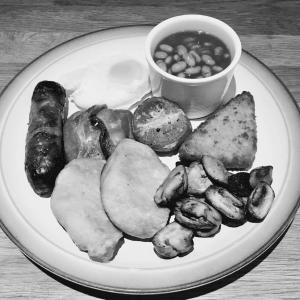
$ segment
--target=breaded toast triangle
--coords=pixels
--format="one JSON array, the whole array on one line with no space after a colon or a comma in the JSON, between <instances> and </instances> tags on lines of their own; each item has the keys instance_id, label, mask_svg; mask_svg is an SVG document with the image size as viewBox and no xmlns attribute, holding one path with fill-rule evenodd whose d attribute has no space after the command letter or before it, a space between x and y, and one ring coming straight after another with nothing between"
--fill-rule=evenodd
<instances>
[{"instance_id":1,"label":"breaded toast triangle","mask_svg":"<svg viewBox=\"0 0 300 300\"><path fill-rule=\"evenodd\" d=\"M180 159L186 161L200 161L204 154L213 156L221 160L227 169L241 170L248 169L252 166L257 149L257 134L255 114L255 104L253 98L250 92L244 92L231 99L228 103L223 106L211 115L192 132L180 147L179 152Z\"/></svg>"}]
</instances>

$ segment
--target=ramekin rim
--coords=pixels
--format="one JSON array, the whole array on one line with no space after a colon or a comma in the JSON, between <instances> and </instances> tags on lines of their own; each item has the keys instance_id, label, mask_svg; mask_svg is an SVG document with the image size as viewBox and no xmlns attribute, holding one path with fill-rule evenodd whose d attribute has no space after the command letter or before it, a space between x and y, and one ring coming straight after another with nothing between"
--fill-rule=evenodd
<instances>
[{"instance_id":1,"label":"ramekin rim","mask_svg":"<svg viewBox=\"0 0 300 300\"><path fill-rule=\"evenodd\" d=\"M219 19L210 16L197 14L186 14L184 15L180 15L169 18L159 23L154 27L150 31L146 38L145 45L145 54L147 62L162 76L172 81L183 83L195 84L214 81L228 74L231 70L235 68L239 61L241 56L242 51L242 47L240 39L238 35L233 28L226 23ZM167 25L171 22L175 22L181 19L186 19L189 18L189 19L196 18L200 18L210 20L223 26L224 26L225 30L229 32L232 37L235 48L235 54L230 63L225 69L218 73L208 77L204 78L198 78L194 79L186 78L181 78L163 71L155 62L153 59L150 48L151 48L151 40L158 30Z\"/></svg>"}]
</instances>

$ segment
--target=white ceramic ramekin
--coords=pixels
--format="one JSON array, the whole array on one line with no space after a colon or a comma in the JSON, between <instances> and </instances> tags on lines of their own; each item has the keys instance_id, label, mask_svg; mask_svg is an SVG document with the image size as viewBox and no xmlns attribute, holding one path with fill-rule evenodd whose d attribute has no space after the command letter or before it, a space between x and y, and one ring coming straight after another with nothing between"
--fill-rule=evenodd
<instances>
[{"instance_id":1,"label":"white ceramic ramekin","mask_svg":"<svg viewBox=\"0 0 300 300\"><path fill-rule=\"evenodd\" d=\"M208 16L200 15L183 15L170 18L160 23L151 30L146 39L145 48L146 59L149 65L151 87L154 96L160 96L178 103L186 113L188 117L192 119L204 117L214 111L222 102L233 76L235 67L236 67L240 58L242 49L240 39L234 30L227 24L217 19ZM227 47L231 55L231 62L229 66L219 73L209 77L196 79L180 78L164 71L153 61L153 54L157 45L166 37L177 32L188 31L198 31L200 30L209 33L221 39Z\"/></svg>"}]
</instances>

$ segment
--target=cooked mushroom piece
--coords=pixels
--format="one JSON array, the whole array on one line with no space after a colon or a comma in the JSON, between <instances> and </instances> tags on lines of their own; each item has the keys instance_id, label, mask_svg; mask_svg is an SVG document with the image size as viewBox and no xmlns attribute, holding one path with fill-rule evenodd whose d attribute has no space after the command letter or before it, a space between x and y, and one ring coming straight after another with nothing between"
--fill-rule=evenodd
<instances>
[{"instance_id":1,"label":"cooked mushroom piece","mask_svg":"<svg viewBox=\"0 0 300 300\"><path fill-rule=\"evenodd\" d=\"M250 184L249 180L250 178L250 174L246 172L239 172L229 176L228 181L228 185L227 187L230 192L237 196L244 197L248 197L251 193L253 189Z\"/></svg>"},{"instance_id":2,"label":"cooked mushroom piece","mask_svg":"<svg viewBox=\"0 0 300 300\"><path fill-rule=\"evenodd\" d=\"M208 202L216 209L227 218L231 220L242 222L245 220L245 207L242 201L238 198L233 195L228 191L225 188L212 185L208 188L205 194Z\"/></svg>"},{"instance_id":3,"label":"cooked mushroom piece","mask_svg":"<svg viewBox=\"0 0 300 300\"><path fill-rule=\"evenodd\" d=\"M211 206L202 198L189 197L184 199L180 201L181 205L176 206L174 213L175 215L175 220L184 226L191 229L195 231L197 236L206 237L211 236L218 232L220 228L222 222L222 218L220 213L215 209Z\"/></svg>"},{"instance_id":4,"label":"cooked mushroom piece","mask_svg":"<svg viewBox=\"0 0 300 300\"><path fill-rule=\"evenodd\" d=\"M250 216L250 219L254 217L254 220L260 221L264 219L267 215L272 205L273 201L275 197L275 193L270 185L264 182L259 182L256 186L249 198L247 206L247 210Z\"/></svg>"},{"instance_id":5,"label":"cooked mushroom piece","mask_svg":"<svg viewBox=\"0 0 300 300\"><path fill-rule=\"evenodd\" d=\"M244 206L246 206L248 201L248 198L250 197L237 197L240 199Z\"/></svg>"},{"instance_id":6,"label":"cooked mushroom piece","mask_svg":"<svg viewBox=\"0 0 300 300\"><path fill-rule=\"evenodd\" d=\"M186 168L187 172L187 180L188 184L187 191L188 194L197 195L203 195L208 187L213 184L212 183L207 176L205 172L201 163L199 162L192 162L189 167Z\"/></svg>"},{"instance_id":7,"label":"cooked mushroom piece","mask_svg":"<svg viewBox=\"0 0 300 300\"><path fill-rule=\"evenodd\" d=\"M206 173L211 180L218 184L225 185L229 184L228 183L229 174L230 174L226 169L223 163L219 160L211 156L207 155L203 155L202 160L203 167Z\"/></svg>"},{"instance_id":8,"label":"cooked mushroom piece","mask_svg":"<svg viewBox=\"0 0 300 300\"><path fill-rule=\"evenodd\" d=\"M176 222L172 222L155 234L153 238L152 242L154 246L154 250L157 255L162 258L173 258L177 256L181 256L185 255L189 253L193 250L193 237L194 235L192 230L185 227Z\"/></svg>"},{"instance_id":9,"label":"cooked mushroom piece","mask_svg":"<svg viewBox=\"0 0 300 300\"><path fill-rule=\"evenodd\" d=\"M176 199L186 191L187 187L187 176L185 168L183 165L179 165L172 170L164 181L158 188L154 196L154 200L157 204L162 206L166 206L172 203L172 201Z\"/></svg>"},{"instance_id":10,"label":"cooked mushroom piece","mask_svg":"<svg viewBox=\"0 0 300 300\"><path fill-rule=\"evenodd\" d=\"M216 235L220 230L221 228L221 224L220 226L216 226L213 228L209 230L198 230L200 231L195 230L194 232L195 236L204 238L207 237L212 237Z\"/></svg>"},{"instance_id":11,"label":"cooked mushroom piece","mask_svg":"<svg viewBox=\"0 0 300 300\"><path fill-rule=\"evenodd\" d=\"M272 184L273 178L272 176L273 168L272 166L262 166L252 170L251 169L249 182L252 188L255 188L258 183L260 182L264 182L270 185Z\"/></svg>"}]
</instances>

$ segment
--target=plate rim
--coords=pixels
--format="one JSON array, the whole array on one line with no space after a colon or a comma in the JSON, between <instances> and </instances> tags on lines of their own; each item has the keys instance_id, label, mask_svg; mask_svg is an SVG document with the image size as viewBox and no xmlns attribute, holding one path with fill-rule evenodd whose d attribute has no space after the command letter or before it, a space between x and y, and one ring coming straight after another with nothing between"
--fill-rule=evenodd
<instances>
[{"instance_id":1,"label":"plate rim","mask_svg":"<svg viewBox=\"0 0 300 300\"><path fill-rule=\"evenodd\" d=\"M12 235L0 218L0 226L3 231L14 244L19 248L21 252L38 265L52 273L71 282L91 288L113 293L134 294L151 294L166 293L182 291L193 288L206 285L221 279L243 268L263 254L278 240L292 222L295 215L300 205L299 193L294 207L286 221L272 238L265 243L263 248L259 249L245 260L234 266L204 280L192 282L188 284L176 285L176 287L172 287L156 289L127 289L105 286L99 286L66 273L64 273L37 257ZM28 64L13 77L2 91L0 95L0 99L4 95L14 81L29 68L43 57L57 49L74 41L77 40L83 39L95 34L100 34L104 31L127 30L136 28L138 29L145 28L149 29L156 24L145 24L139 25L120 26L102 29L80 35L64 42L50 49L43 53ZM300 117L299 109L293 96L283 82L271 69L252 54L247 51L243 50L244 53L255 60L268 71L285 91L297 110Z\"/></svg>"}]
</instances>

